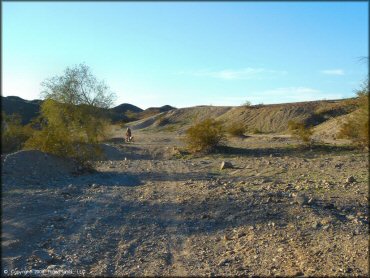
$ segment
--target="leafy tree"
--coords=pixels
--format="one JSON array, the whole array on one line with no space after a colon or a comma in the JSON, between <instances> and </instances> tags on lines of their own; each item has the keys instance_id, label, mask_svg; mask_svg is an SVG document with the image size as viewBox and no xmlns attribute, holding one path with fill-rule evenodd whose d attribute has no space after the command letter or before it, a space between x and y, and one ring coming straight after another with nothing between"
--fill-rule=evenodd
<instances>
[{"instance_id":1,"label":"leafy tree","mask_svg":"<svg viewBox=\"0 0 370 278\"><path fill-rule=\"evenodd\" d=\"M70 157L84 163L101 155L101 151L97 143L104 137L109 123L107 119L103 116L101 108L107 108L113 103L114 95L103 82L98 82L96 78L91 74L89 69L86 65L82 64L71 68L67 68L62 76L57 76L43 82L44 90L42 93L45 99L41 106L41 129L34 132L33 136L26 142L25 147L29 149L35 149L65 157Z\"/></svg>"},{"instance_id":2,"label":"leafy tree","mask_svg":"<svg viewBox=\"0 0 370 278\"><path fill-rule=\"evenodd\" d=\"M92 74L89 67L83 63L70 68L69 67L65 70L64 75L59 76L55 76L49 79L47 79L41 84L44 88L41 94L45 99L52 99L58 102L62 103L78 105L86 105L95 107L108 108L112 106L115 99L115 94L109 90L109 88L104 81L98 81Z\"/></svg>"}]
</instances>

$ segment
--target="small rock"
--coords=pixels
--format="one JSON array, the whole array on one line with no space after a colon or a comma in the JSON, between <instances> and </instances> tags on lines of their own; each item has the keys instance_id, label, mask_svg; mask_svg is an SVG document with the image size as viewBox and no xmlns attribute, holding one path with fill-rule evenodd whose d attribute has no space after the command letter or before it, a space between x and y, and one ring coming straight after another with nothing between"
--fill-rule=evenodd
<instances>
[{"instance_id":1,"label":"small rock","mask_svg":"<svg viewBox=\"0 0 370 278\"><path fill-rule=\"evenodd\" d=\"M351 215L346 215L346 218L349 220L354 220L355 218L355 216L350 214Z\"/></svg>"},{"instance_id":2,"label":"small rock","mask_svg":"<svg viewBox=\"0 0 370 278\"><path fill-rule=\"evenodd\" d=\"M220 168L221 170L225 169L229 169L233 168L233 166L231 162L223 161L221 164Z\"/></svg>"},{"instance_id":3,"label":"small rock","mask_svg":"<svg viewBox=\"0 0 370 278\"><path fill-rule=\"evenodd\" d=\"M308 204L308 199L304 194L300 193L296 195L295 198L295 202L299 204L301 206Z\"/></svg>"},{"instance_id":4,"label":"small rock","mask_svg":"<svg viewBox=\"0 0 370 278\"><path fill-rule=\"evenodd\" d=\"M306 202L310 205L314 203L314 199L313 198L309 198L308 202Z\"/></svg>"},{"instance_id":5,"label":"small rock","mask_svg":"<svg viewBox=\"0 0 370 278\"><path fill-rule=\"evenodd\" d=\"M312 228L314 229L317 229L320 225L320 223L316 221L312 224Z\"/></svg>"},{"instance_id":6,"label":"small rock","mask_svg":"<svg viewBox=\"0 0 370 278\"><path fill-rule=\"evenodd\" d=\"M325 230L329 229L330 225L325 225L324 227L323 225L323 230Z\"/></svg>"},{"instance_id":7,"label":"small rock","mask_svg":"<svg viewBox=\"0 0 370 278\"><path fill-rule=\"evenodd\" d=\"M57 268L57 265L50 265L46 268L49 270L53 270Z\"/></svg>"},{"instance_id":8,"label":"small rock","mask_svg":"<svg viewBox=\"0 0 370 278\"><path fill-rule=\"evenodd\" d=\"M218 264L218 266L222 266L230 263L233 261L231 259L225 258L226 259L222 259Z\"/></svg>"},{"instance_id":9,"label":"small rock","mask_svg":"<svg viewBox=\"0 0 370 278\"><path fill-rule=\"evenodd\" d=\"M352 176L349 176L346 180L347 183L353 183L357 180Z\"/></svg>"}]
</instances>

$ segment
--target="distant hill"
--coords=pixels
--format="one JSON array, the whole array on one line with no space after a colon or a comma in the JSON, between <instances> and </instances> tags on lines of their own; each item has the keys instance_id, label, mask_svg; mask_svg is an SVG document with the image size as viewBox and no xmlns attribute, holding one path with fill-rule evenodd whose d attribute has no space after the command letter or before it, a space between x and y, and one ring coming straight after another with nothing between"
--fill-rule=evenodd
<instances>
[{"instance_id":1,"label":"distant hill","mask_svg":"<svg viewBox=\"0 0 370 278\"><path fill-rule=\"evenodd\" d=\"M42 102L42 100L36 100L28 101L16 96L9 96L7 97L1 97L1 103L2 111L6 113L8 115L14 114L18 114L20 115L22 120L22 124L26 124L30 122L32 118L34 118L38 116L39 115L40 105Z\"/></svg>"},{"instance_id":2,"label":"distant hill","mask_svg":"<svg viewBox=\"0 0 370 278\"><path fill-rule=\"evenodd\" d=\"M320 101L315 101L291 103L266 105L238 106L199 106L186 108L182 108L161 113L131 123L132 129L141 129L148 128L152 129L175 130L182 134L188 127L196 122L209 118L220 120L224 122L226 126L236 123L240 123L246 127L251 132L256 131L266 133L273 133L286 132L290 120L306 122L316 127L332 119L341 117L342 118L354 111L355 107L351 103L346 100L324 100Z\"/></svg>"},{"instance_id":3,"label":"distant hill","mask_svg":"<svg viewBox=\"0 0 370 278\"><path fill-rule=\"evenodd\" d=\"M137 120L163 112L171 110L177 108L167 105L160 107L154 107L144 110L134 105L126 103L124 103L109 109L101 109L102 114L107 117L113 122L128 122ZM2 110L4 112L8 115L15 114L15 113L20 115L22 119L22 124L27 124L34 118L38 116L40 111L40 106L43 101L41 100L26 100L16 96L11 96L5 97L1 96Z\"/></svg>"},{"instance_id":4,"label":"distant hill","mask_svg":"<svg viewBox=\"0 0 370 278\"><path fill-rule=\"evenodd\" d=\"M165 112L176 109L176 108L169 105L165 105L161 107L152 107L148 108L140 113L139 118L144 118L152 116L160 113Z\"/></svg>"},{"instance_id":5,"label":"distant hill","mask_svg":"<svg viewBox=\"0 0 370 278\"><path fill-rule=\"evenodd\" d=\"M112 111L116 113L127 113L125 112L130 111L134 113L139 113L143 111L145 111L144 110L134 105L126 103L124 103L110 109Z\"/></svg>"}]
</instances>

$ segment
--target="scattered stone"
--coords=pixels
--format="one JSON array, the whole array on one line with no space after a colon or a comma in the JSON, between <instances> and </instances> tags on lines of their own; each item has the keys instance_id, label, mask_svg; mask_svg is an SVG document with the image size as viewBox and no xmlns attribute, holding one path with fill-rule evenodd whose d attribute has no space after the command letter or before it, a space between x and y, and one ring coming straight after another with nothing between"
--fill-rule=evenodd
<instances>
[{"instance_id":1,"label":"scattered stone","mask_svg":"<svg viewBox=\"0 0 370 278\"><path fill-rule=\"evenodd\" d=\"M231 162L223 161L222 162L220 168L221 170L228 169L232 169L233 167L232 163Z\"/></svg>"}]
</instances>

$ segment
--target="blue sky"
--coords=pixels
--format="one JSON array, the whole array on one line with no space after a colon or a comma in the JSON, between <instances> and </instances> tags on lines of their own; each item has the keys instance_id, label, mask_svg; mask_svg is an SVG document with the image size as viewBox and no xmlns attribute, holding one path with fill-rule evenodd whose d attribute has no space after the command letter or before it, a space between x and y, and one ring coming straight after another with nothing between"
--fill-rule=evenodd
<instances>
[{"instance_id":1,"label":"blue sky","mask_svg":"<svg viewBox=\"0 0 370 278\"><path fill-rule=\"evenodd\" d=\"M368 73L367 65L359 61L359 57L368 56L368 2L275 2L221 2L144 2L140 3L110 2L48 2L2 2L2 96L16 95L26 99L40 98L41 82L47 78L62 74L65 68L84 62L89 66L96 77L104 80L117 95L116 105L127 102L143 108L168 104L178 107L201 105L239 105L248 100L254 104L265 103L275 103L352 97Z\"/></svg>"}]
</instances>

